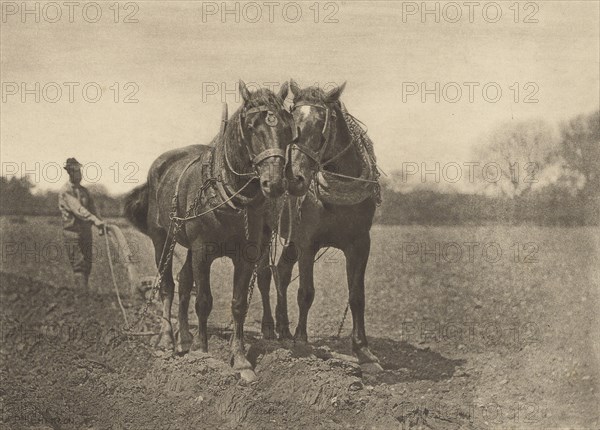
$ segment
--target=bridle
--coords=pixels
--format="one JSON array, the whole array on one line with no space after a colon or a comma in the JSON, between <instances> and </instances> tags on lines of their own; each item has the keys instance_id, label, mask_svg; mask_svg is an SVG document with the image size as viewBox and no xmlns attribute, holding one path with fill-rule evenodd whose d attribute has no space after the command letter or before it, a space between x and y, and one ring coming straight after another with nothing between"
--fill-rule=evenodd
<instances>
[{"instance_id":1,"label":"bridle","mask_svg":"<svg viewBox=\"0 0 600 430\"><path fill-rule=\"evenodd\" d=\"M325 111L325 120L321 135L323 143L317 152L305 145L300 145L297 140L297 129L296 132L296 138L292 140L292 142L289 147L289 151L295 149L303 153L309 158L320 168L325 163L322 163L322 159L327 149L330 142L331 128L330 119L333 119L334 123L337 117L336 112L324 104L305 101L299 101L293 105L291 111L295 110L297 107L308 106L320 109Z\"/></svg>"},{"instance_id":2,"label":"bridle","mask_svg":"<svg viewBox=\"0 0 600 430\"><path fill-rule=\"evenodd\" d=\"M350 141L346 147L332 157L325 161L322 160L332 139L332 134L335 138L336 129L331 127L331 123L336 123L337 116L335 110L322 103L316 103L305 101L296 102L291 109L292 113L296 107L305 106L314 107L325 111L325 122L321 134L323 141L321 148L317 151L315 151L308 147L299 144L295 138L289 148L289 150L295 149L303 153L313 161L317 167L315 174L322 169L328 164L339 158L347 152L352 146L352 141Z\"/></svg>"},{"instance_id":3,"label":"bridle","mask_svg":"<svg viewBox=\"0 0 600 430\"><path fill-rule=\"evenodd\" d=\"M256 155L253 154L251 148L249 140L246 138L242 124L245 118L249 115L265 112L267 113L266 120L266 124L272 127L277 126L279 120L273 111L266 105L258 106L247 109L243 109L240 113L238 121L238 131L241 139L248 152L249 158L254 168L254 172L246 173L241 173L236 171L231 164L228 158L227 152L227 140L224 141L224 149L227 166L231 172L238 176L258 176L257 167L264 161L270 158L280 158L286 161L286 150L278 148L270 148L263 151ZM292 126L292 140L297 139L297 130L291 116Z\"/></svg>"}]
</instances>

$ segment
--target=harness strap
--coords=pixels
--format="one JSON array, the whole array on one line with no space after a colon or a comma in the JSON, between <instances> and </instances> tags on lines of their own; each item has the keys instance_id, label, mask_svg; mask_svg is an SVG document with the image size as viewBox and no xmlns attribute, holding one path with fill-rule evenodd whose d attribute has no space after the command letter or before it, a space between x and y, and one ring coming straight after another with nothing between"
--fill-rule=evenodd
<instances>
[{"instance_id":1,"label":"harness strap","mask_svg":"<svg viewBox=\"0 0 600 430\"><path fill-rule=\"evenodd\" d=\"M186 164L186 165L179 176L176 185L175 192L173 196L172 205L172 210L171 212L172 216L176 216L177 214L178 199L179 193L180 184L182 180L184 174L187 170L189 168L195 163L202 158L202 155L199 155Z\"/></svg>"},{"instance_id":2,"label":"harness strap","mask_svg":"<svg viewBox=\"0 0 600 430\"><path fill-rule=\"evenodd\" d=\"M254 107L246 110L245 113L246 114L247 114L262 112L271 110L266 106L264 105L259 105L261 106Z\"/></svg>"},{"instance_id":3,"label":"harness strap","mask_svg":"<svg viewBox=\"0 0 600 430\"><path fill-rule=\"evenodd\" d=\"M233 200L229 195L235 195L235 193L229 193L226 191L222 180L218 180L226 178L226 172L223 164L217 168L216 163L215 156L217 149L217 145L214 146L210 154L209 162L211 167L210 171L212 177L217 179L214 183L215 188L222 200L226 202L227 206L234 210L238 210L238 207L234 204ZM226 147L223 147L222 149L224 157L226 157ZM244 196L238 196L240 199ZM243 203L247 203L244 200ZM217 171L219 173L217 176Z\"/></svg>"},{"instance_id":4,"label":"harness strap","mask_svg":"<svg viewBox=\"0 0 600 430\"><path fill-rule=\"evenodd\" d=\"M217 190L220 196L226 203L230 208L234 210L238 210L239 208L234 204L233 200L227 192L222 182L220 181L216 181L215 184ZM236 197L241 198L239 195Z\"/></svg>"},{"instance_id":5,"label":"harness strap","mask_svg":"<svg viewBox=\"0 0 600 430\"><path fill-rule=\"evenodd\" d=\"M291 149L295 149L303 153L313 160L316 164L320 164L319 159L320 155L319 152L315 151L310 148L306 146L302 146L295 143L290 144Z\"/></svg>"},{"instance_id":6,"label":"harness strap","mask_svg":"<svg viewBox=\"0 0 600 430\"><path fill-rule=\"evenodd\" d=\"M285 151L281 149L277 148L272 148L264 151L257 155L252 159L252 164L257 165L263 161L268 158L275 157L279 157L285 160Z\"/></svg>"},{"instance_id":7,"label":"harness strap","mask_svg":"<svg viewBox=\"0 0 600 430\"><path fill-rule=\"evenodd\" d=\"M242 141L246 142L246 138L243 130L242 123L242 118L246 117L248 114L252 114L262 112L270 112L270 110L267 106L263 105L255 107L245 110L244 110L240 113L240 117L238 123L238 127L240 136L242 140ZM248 150L249 152L249 147Z\"/></svg>"},{"instance_id":8,"label":"harness strap","mask_svg":"<svg viewBox=\"0 0 600 430\"><path fill-rule=\"evenodd\" d=\"M217 180L215 183L215 187L221 199L225 201L230 208L234 210L240 210L240 208L233 199L238 200L240 206L246 206L258 200L263 194L259 192L255 197L246 197L230 187L224 180ZM217 170L217 163L214 159L214 152L211 156L213 159L211 160L213 177L217 177L216 172L219 171L218 178L226 178L227 173L224 165L222 163ZM250 178L246 185L249 185L253 178ZM225 148L222 150L226 151ZM226 152L224 154L226 157Z\"/></svg>"},{"instance_id":9,"label":"harness strap","mask_svg":"<svg viewBox=\"0 0 600 430\"><path fill-rule=\"evenodd\" d=\"M219 134L222 136L224 136L228 121L228 106L226 102L224 102L222 108L222 113L221 124Z\"/></svg>"}]
</instances>

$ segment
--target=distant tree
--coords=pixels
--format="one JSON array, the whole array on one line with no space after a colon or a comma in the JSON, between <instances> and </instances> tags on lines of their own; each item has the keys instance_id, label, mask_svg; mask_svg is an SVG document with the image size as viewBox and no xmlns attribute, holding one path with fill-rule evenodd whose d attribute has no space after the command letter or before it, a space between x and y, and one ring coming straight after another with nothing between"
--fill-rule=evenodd
<instances>
[{"instance_id":1,"label":"distant tree","mask_svg":"<svg viewBox=\"0 0 600 430\"><path fill-rule=\"evenodd\" d=\"M562 124L560 131L560 153L564 161L564 166L582 177L584 181L581 191L585 197L597 197L600 192L600 110L587 115L578 115L566 123Z\"/></svg>"},{"instance_id":2,"label":"distant tree","mask_svg":"<svg viewBox=\"0 0 600 430\"><path fill-rule=\"evenodd\" d=\"M0 177L0 209L2 214L17 214L21 212L29 210L33 205L33 197L31 191L34 187L27 175L21 178L13 177L9 179L4 177Z\"/></svg>"},{"instance_id":3,"label":"distant tree","mask_svg":"<svg viewBox=\"0 0 600 430\"><path fill-rule=\"evenodd\" d=\"M483 143L475 148L474 153L476 160L481 164L475 171L479 181L485 189L491 187L506 197L513 198L521 196L527 193L538 183L543 179L544 171L557 162L557 155L558 143L550 126L542 120L529 120L514 123L510 122L502 124L487 135L483 137ZM484 171L483 166L488 166Z\"/></svg>"},{"instance_id":4,"label":"distant tree","mask_svg":"<svg viewBox=\"0 0 600 430\"><path fill-rule=\"evenodd\" d=\"M581 184L578 188L578 203L583 212L584 223L597 225L600 220L600 110L587 115L579 115L561 125L560 153L564 162L564 166L571 175L565 175L568 181Z\"/></svg>"}]
</instances>

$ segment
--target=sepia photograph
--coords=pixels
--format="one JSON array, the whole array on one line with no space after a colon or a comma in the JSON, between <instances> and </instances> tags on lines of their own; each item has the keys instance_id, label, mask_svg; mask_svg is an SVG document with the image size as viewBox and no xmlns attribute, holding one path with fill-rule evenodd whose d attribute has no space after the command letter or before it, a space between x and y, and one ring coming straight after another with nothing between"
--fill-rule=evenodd
<instances>
[{"instance_id":1,"label":"sepia photograph","mask_svg":"<svg viewBox=\"0 0 600 430\"><path fill-rule=\"evenodd\" d=\"M600 429L600 0L401 1L397 0L202 1L190 0L0 1L0 430L356 429L369 430Z\"/></svg>"}]
</instances>

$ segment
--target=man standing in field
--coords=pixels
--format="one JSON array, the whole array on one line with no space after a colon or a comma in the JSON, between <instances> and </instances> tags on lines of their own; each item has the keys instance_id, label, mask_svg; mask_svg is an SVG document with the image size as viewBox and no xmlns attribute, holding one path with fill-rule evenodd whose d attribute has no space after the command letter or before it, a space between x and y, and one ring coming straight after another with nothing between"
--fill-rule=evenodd
<instances>
[{"instance_id":1,"label":"man standing in field","mask_svg":"<svg viewBox=\"0 0 600 430\"><path fill-rule=\"evenodd\" d=\"M91 227L93 223L102 232L105 225L104 221L99 218L92 198L87 189L80 185L82 177L81 170L81 164L74 158L68 158L64 167L69 175L69 181L61 190L59 196L59 206L62 216L64 245L74 273L76 285L83 289L88 289L88 280L92 265L92 232Z\"/></svg>"}]
</instances>

